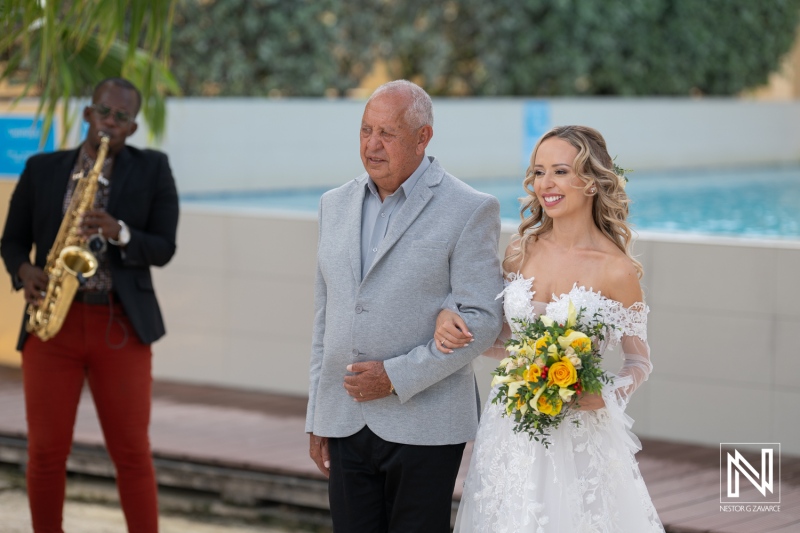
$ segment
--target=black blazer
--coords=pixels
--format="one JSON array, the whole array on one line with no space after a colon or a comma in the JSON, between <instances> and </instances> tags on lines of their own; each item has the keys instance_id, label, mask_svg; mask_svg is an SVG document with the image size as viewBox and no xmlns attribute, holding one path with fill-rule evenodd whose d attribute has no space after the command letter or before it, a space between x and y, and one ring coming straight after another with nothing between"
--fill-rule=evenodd
<instances>
[{"instance_id":1,"label":"black blazer","mask_svg":"<svg viewBox=\"0 0 800 533\"><path fill-rule=\"evenodd\" d=\"M166 154L153 150L143 150L126 146L115 156L111 178L111 186L107 209L108 213L128 224L132 237L124 250L109 244L108 252L113 288L142 343L150 344L165 334L161 312L153 288L150 266L164 266L175 253L179 207L176 187ZM7 219L0 244L0 252L16 289L23 287L16 275L21 264L29 260L32 245L36 248L35 264L44 268L48 253L57 235L63 216L63 202L67 186L80 149L34 155L29 159L12 195ZM24 323L16 349L21 350L27 335Z\"/></svg>"}]
</instances>

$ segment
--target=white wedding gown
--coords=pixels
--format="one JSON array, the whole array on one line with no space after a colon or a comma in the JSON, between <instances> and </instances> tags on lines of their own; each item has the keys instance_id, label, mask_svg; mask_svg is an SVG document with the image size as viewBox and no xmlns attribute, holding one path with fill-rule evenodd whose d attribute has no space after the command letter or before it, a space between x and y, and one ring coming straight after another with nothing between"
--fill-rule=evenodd
<instances>
[{"instance_id":1,"label":"white wedding gown","mask_svg":"<svg viewBox=\"0 0 800 533\"><path fill-rule=\"evenodd\" d=\"M484 409L474 447L455 526L455 533L643 533L664 531L640 473L634 455L640 448L639 440L629 431L633 421L624 412L628 397L647 377L651 370L646 334L647 308L642 302L628 308L584 287L574 287L570 293L555 298L548 304L533 301L532 279L511 275L503 294L505 315L513 332L516 326L512 318L532 319L541 312L559 322L566 321L570 299L577 309L585 308L581 321L588 322L598 311L604 323L617 326L605 338L609 347L620 343L625 363L611 386L605 385L603 396L607 407L594 411L581 411L569 415L551 434L549 448L531 439L526 433L513 433L513 419L502 416L502 406L491 402L497 391L492 391ZM576 418L581 422L577 427L573 422Z\"/></svg>"}]
</instances>

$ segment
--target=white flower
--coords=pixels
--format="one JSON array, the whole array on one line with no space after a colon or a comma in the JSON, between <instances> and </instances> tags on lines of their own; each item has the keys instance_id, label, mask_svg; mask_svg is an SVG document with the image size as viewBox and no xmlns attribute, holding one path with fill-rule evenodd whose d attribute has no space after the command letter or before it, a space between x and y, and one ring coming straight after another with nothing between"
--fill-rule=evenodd
<instances>
[{"instance_id":1,"label":"white flower","mask_svg":"<svg viewBox=\"0 0 800 533\"><path fill-rule=\"evenodd\" d=\"M495 375L491 383L492 388L493 387L498 384L509 383L513 381L518 380L518 376L507 376Z\"/></svg>"},{"instance_id":2,"label":"white flower","mask_svg":"<svg viewBox=\"0 0 800 533\"><path fill-rule=\"evenodd\" d=\"M574 366L576 370L582 368L582 362L579 356L575 355L573 350L573 355L568 355L567 358L570 362Z\"/></svg>"},{"instance_id":3,"label":"white flower","mask_svg":"<svg viewBox=\"0 0 800 533\"><path fill-rule=\"evenodd\" d=\"M566 326L567 328L571 328L575 326L577 319L577 312L573 303L570 298L568 306L568 316Z\"/></svg>"},{"instance_id":4,"label":"white flower","mask_svg":"<svg viewBox=\"0 0 800 533\"><path fill-rule=\"evenodd\" d=\"M517 382L510 383L508 387L508 395L509 399L514 397L517 395L518 391L525 383L522 381L515 381Z\"/></svg>"},{"instance_id":5,"label":"white flower","mask_svg":"<svg viewBox=\"0 0 800 533\"><path fill-rule=\"evenodd\" d=\"M570 400L571 398L575 393L576 392L572 390L567 388L560 388L558 393L562 400L566 402Z\"/></svg>"}]
</instances>

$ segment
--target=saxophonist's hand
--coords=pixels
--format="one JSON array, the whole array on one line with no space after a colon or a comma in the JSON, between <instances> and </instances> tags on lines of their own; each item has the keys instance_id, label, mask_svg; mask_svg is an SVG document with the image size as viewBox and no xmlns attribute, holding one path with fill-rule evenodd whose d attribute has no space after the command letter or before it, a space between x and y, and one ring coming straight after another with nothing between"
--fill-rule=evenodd
<instances>
[{"instance_id":1,"label":"saxophonist's hand","mask_svg":"<svg viewBox=\"0 0 800 533\"><path fill-rule=\"evenodd\" d=\"M118 221L103 209L94 209L86 212L81 222L81 231L84 236L90 236L99 233L107 239L110 238L116 240L119 238L120 226Z\"/></svg>"},{"instance_id":2,"label":"saxophonist's hand","mask_svg":"<svg viewBox=\"0 0 800 533\"><path fill-rule=\"evenodd\" d=\"M48 281L48 277L41 268L28 263L23 263L19 268L17 275L23 284L24 297L27 303L37 305L42 298L44 293L47 289Z\"/></svg>"}]
</instances>

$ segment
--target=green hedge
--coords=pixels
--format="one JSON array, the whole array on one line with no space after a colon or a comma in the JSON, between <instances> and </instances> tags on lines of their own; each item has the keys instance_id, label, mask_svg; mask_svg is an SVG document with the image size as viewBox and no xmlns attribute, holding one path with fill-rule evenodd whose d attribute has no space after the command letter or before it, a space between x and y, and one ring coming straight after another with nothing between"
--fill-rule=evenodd
<instances>
[{"instance_id":1,"label":"green hedge","mask_svg":"<svg viewBox=\"0 0 800 533\"><path fill-rule=\"evenodd\" d=\"M431 94L468 95L730 95L764 83L793 44L800 19L800 0L463 0L459 1L383 0L183 0L178 6L172 44L172 68L187 94L256 95L307 95L340 94L356 86L377 60L386 62L391 78L408 78L420 82Z\"/></svg>"},{"instance_id":2,"label":"green hedge","mask_svg":"<svg viewBox=\"0 0 800 533\"><path fill-rule=\"evenodd\" d=\"M335 0L182 0L176 8L176 22L172 35L171 66L186 95L208 95L245 96L268 95L301 96L322 95L329 88L340 91L358 85L358 74L368 67L358 68L357 64L371 61L370 55L354 51L338 21L339 3Z\"/></svg>"}]
</instances>

